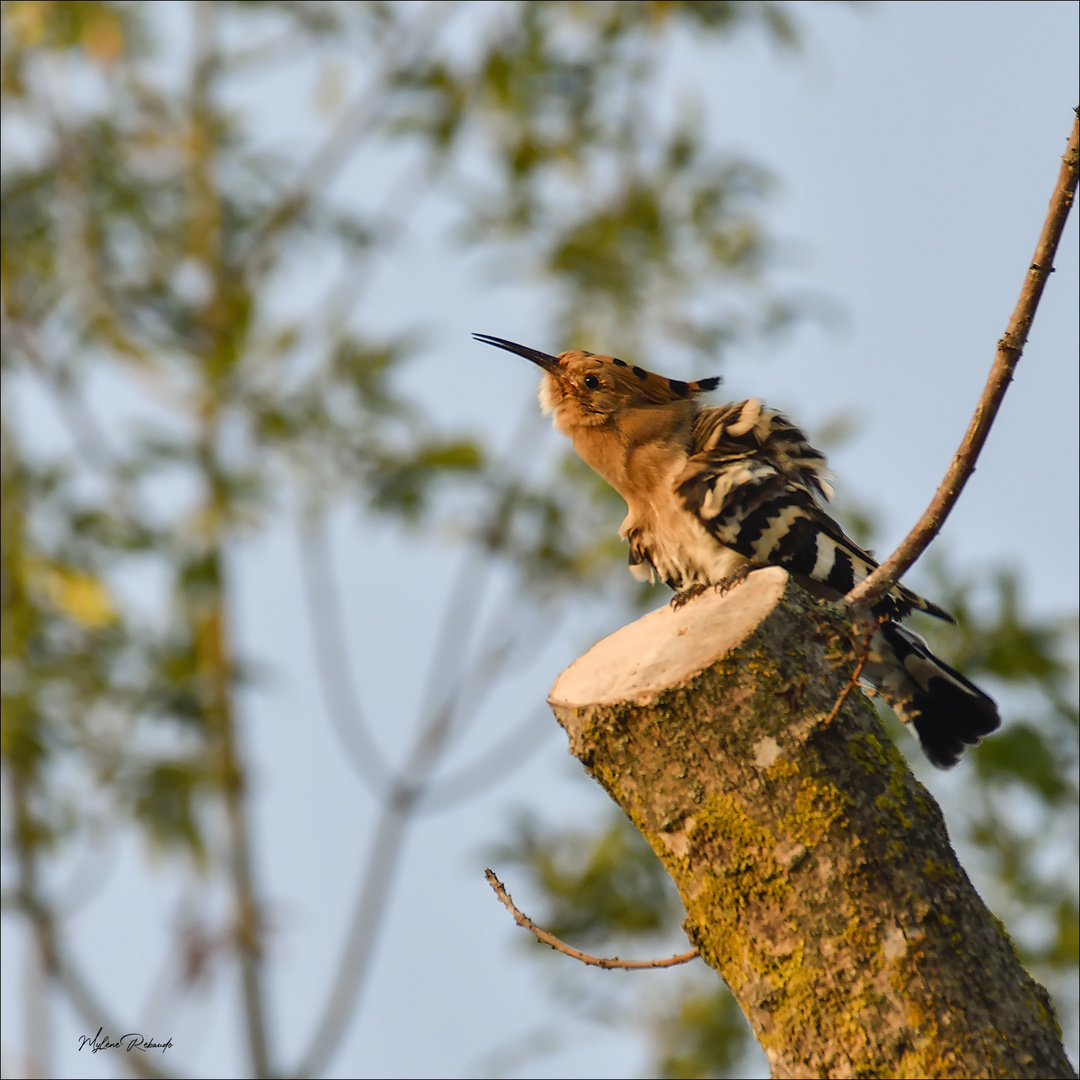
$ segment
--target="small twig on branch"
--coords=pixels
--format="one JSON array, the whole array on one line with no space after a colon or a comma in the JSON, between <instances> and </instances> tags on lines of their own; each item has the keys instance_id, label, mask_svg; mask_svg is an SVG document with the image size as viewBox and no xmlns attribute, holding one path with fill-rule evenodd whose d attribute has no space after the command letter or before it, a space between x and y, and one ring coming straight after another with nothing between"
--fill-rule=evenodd
<instances>
[{"instance_id":1,"label":"small twig on branch","mask_svg":"<svg viewBox=\"0 0 1080 1080\"><path fill-rule=\"evenodd\" d=\"M880 620L874 619L871 623L864 636L863 646L856 665L849 680L837 698L821 726L827 727L833 722L851 691L855 687L868 659L873 638L880 624Z\"/></svg>"},{"instance_id":2,"label":"small twig on branch","mask_svg":"<svg viewBox=\"0 0 1080 1080\"><path fill-rule=\"evenodd\" d=\"M952 509L972 472L1023 350L1046 282L1053 269L1053 261L1074 198L1078 174L1078 133L1080 122L1074 118L1074 125L1042 231L1017 304L1004 335L1000 340L988 380L963 440L931 503L918 522L894 553L847 595L844 602L847 607L871 607L889 592L938 532Z\"/></svg>"},{"instance_id":3,"label":"small twig on branch","mask_svg":"<svg viewBox=\"0 0 1080 1080\"><path fill-rule=\"evenodd\" d=\"M539 927L515 906L505 888L491 869L485 869L485 877L504 906L510 911L518 925L534 934L540 942L587 965L608 969L651 969L671 967L685 963L699 957L696 949L664 959L641 961L626 961L616 957L608 958L595 957L577 950Z\"/></svg>"}]
</instances>

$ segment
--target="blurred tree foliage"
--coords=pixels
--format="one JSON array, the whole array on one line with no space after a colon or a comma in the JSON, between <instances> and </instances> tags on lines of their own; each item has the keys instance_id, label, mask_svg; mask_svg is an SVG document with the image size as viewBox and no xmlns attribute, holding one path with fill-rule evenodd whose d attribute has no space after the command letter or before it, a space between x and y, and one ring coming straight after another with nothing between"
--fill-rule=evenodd
<instances>
[{"instance_id":1,"label":"blurred tree foliage","mask_svg":"<svg viewBox=\"0 0 1080 1080\"><path fill-rule=\"evenodd\" d=\"M27 922L44 971L94 1027L107 1015L68 946L52 885L55 869L122 829L137 828L157 854L231 900L219 925L187 930L180 949L186 988L201 985L218 950L239 961L245 1048L253 1075L320 1074L351 1020L407 828L421 811L464 799L533 746L527 725L458 774L440 772L446 750L490 687L578 595L601 588L633 601L615 534L619 503L572 461L551 484L534 480L489 457L480 441L445 431L401 390L400 373L420 348L413 324L387 335L360 306L374 275L396 261L420 208L434 201L445 211L446 242L536 286L563 341L641 354L658 340L710 359L732 338L785 326L799 307L765 286L771 246L758 214L770 180L759 168L710 146L694 103L664 97L665 66L678 43L707 51L751 31L789 49L798 37L784 5L757 2L299 3L6 2L2 5L3 176L2 643L5 893ZM257 658L238 654L233 560L240 541L298 522L328 708L359 777L380 799L353 926L319 1024L298 1064L278 1061L267 1037L265 920L251 843L248 769L236 703ZM944 596L962 614L960 656L968 668L1018 686L1021 722L978 752L963 820L1012 909L1031 960L1064 973L1076 969L1075 883L1040 862L1041 841L1076 802L1075 722L1059 628L1025 621L1009 577L978 606L979 583ZM326 516L346 502L404 526L452 522L468 548L409 751L389 762L354 703L326 538ZM573 938L664 937L680 918L658 864L621 825L568 838L532 824L515 849L552 899L551 921ZM691 980L655 1025L657 1056L670 1076L706 1076L734 1069L748 1038L726 994ZM493 565L520 584L470 656L458 653ZM275 110L280 101L314 101L302 130L282 139Z\"/></svg>"},{"instance_id":2,"label":"blurred tree foliage","mask_svg":"<svg viewBox=\"0 0 1080 1080\"><path fill-rule=\"evenodd\" d=\"M447 745L521 646L522 627L549 625L551 609L611 579L613 505L577 467L545 487L490 460L477 440L443 432L400 388L398 373L418 347L412 323L387 336L359 308L372 276L401 257L403 239L425 201L437 201L449 225L444 239L538 285L563 338L634 350L656 336L711 355L729 338L785 324L794 309L761 284L770 248L756 215L769 180L760 169L709 146L692 102L663 100L664 65L676 40L706 50L744 30L789 47L796 36L782 6L760 2L302 3L6 2L2 5L3 205L0 284L3 306L3 749L7 894L28 922L40 965L93 1029L108 1016L68 946L52 872L123 828L139 829L158 855L192 871L202 892L225 889L231 909L219 927L190 932L180 948L189 988L208 972L216 949L239 961L245 1050L255 1076L282 1072L267 1037L265 920L252 851L247 759L238 727L237 697L257 659L238 654L234 558L240 540L298 521L327 703L359 777L380 799L351 935L299 1073L320 1073L352 1017L406 829L419 810L464 798L533 745L525 729L453 778L437 775ZM410 751L391 764L355 706L324 525L334 507L357 499L370 514L410 525L453 520L471 548L445 618L446 630ZM471 658L455 652L477 615L481 582L495 564L529 585ZM314 100L284 138L278 113ZM30 1067L47 1072L47 1046L29 1046ZM464 662L464 680L438 679Z\"/></svg>"}]
</instances>

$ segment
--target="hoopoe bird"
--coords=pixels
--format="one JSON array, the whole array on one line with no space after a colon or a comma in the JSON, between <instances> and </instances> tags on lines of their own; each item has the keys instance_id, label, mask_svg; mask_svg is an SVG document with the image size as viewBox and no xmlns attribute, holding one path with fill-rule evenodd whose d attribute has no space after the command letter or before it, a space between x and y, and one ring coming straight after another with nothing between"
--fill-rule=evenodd
<instances>
[{"instance_id":1,"label":"hoopoe bird","mask_svg":"<svg viewBox=\"0 0 1080 1080\"><path fill-rule=\"evenodd\" d=\"M825 458L790 421L755 398L710 408L699 397L719 385L718 377L691 382L663 377L614 357L573 350L553 356L500 338L476 334L475 339L528 359L543 369L539 397L542 410L553 417L554 428L571 439L579 456L624 498L628 511L619 533L628 542L630 571L641 580L662 579L675 593L676 606L710 587L730 588L756 567L781 566L801 585L818 598L838 601L878 565L871 555L850 539L824 508L832 493ZM923 639L899 623L914 610L951 622L950 614L900 584L871 609L881 622L870 643L863 675L905 723L911 723L930 762L941 769L955 765L964 749L1000 726L994 701L960 673L934 656Z\"/></svg>"}]
</instances>

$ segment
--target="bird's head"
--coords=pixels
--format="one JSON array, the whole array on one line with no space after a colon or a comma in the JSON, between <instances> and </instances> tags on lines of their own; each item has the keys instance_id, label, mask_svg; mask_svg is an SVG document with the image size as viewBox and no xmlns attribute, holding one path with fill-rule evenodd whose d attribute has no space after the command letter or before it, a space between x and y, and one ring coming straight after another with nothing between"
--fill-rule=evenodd
<instances>
[{"instance_id":1,"label":"bird's head","mask_svg":"<svg viewBox=\"0 0 1080 1080\"><path fill-rule=\"evenodd\" d=\"M714 389L720 382L719 376L689 382L658 375L614 357L598 355L582 351L570 351L554 356L496 337L474 334L475 339L524 357L543 369L539 398L542 410L552 415L555 428L572 438L579 430L612 425L624 413L687 401L697 394Z\"/></svg>"}]
</instances>

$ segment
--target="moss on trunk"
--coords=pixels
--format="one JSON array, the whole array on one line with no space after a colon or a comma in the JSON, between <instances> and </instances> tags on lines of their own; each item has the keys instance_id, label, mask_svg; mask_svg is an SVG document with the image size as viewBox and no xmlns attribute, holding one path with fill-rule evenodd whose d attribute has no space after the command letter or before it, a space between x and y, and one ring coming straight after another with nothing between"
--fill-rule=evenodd
<instances>
[{"instance_id":1,"label":"moss on trunk","mask_svg":"<svg viewBox=\"0 0 1080 1080\"><path fill-rule=\"evenodd\" d=\"M563 674L552 690L551 705L570 738L571 750L639 828L675 880L687 911L685 930L704 958L727 982L758 1036L776 1077L1073 1077L1047 992L1026 973L1001 925L983 903L953 853L938 805L910 772L863 693L851 691L832 722L824 723L855 668L850 623L808 597L779 570L765 570L726 597L708 593L679 611L657 611L602 642Z\"/></svg>"}]
</instances>

